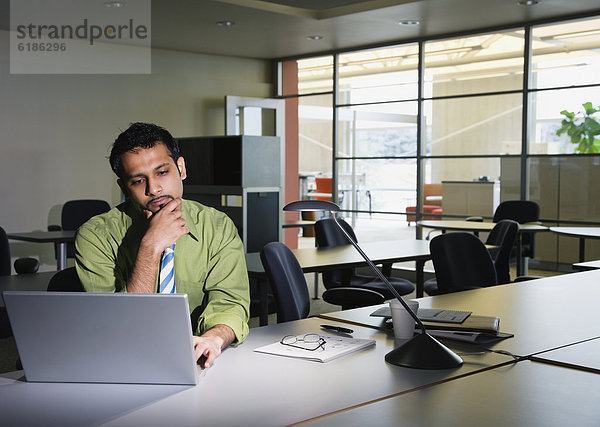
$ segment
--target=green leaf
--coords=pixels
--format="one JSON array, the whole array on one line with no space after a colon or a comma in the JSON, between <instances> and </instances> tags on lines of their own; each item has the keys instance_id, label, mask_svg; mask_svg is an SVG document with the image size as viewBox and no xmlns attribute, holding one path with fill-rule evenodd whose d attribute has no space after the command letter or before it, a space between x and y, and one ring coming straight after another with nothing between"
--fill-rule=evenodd
<instances>
[{"instance_id":1,"label":"green leaf","mask_svg":"<svg viewBox=\"0 0 600 427\"><path fill-rule=\"evenodd\" d=\"M572 143L576 143L580 141L583 130L580 126L573 126L569 129L568 129L567 133L571 138Z\"/></svg>"},{"instance_id":2,"label":"green leaf","mask_svg":"<svg viewBox=\"0 0 600 427\"><path fill-rule=\"evenodd\" d=\"M600 105L596 108L594 108L591 102L587 102L583 104L582 104L585 109L585 113L588 115L592 115L598 112L600 112Z\"/></svg>"},{"instance_id":3,"label":"green leaf","mask_svg":"<svg viewBox=\"0 0 600 427\"><path fill-rule=\"evenodd\" d=\"M589 130L587 131L591 133L594 135L599 135L600 133L600 123L593 118L591 117L586 117L584 121L585 127Z\"/></svg>"},{"instance_id":4,"label":"green leaf","mask_svg":"<svg viewBox=\"0 0 600 427\"><path fill-rule=\"evenodd\" d=\"M566 110L563 110L559 113L565 116L571 120L571 121L574 120L575 116L575 114L574 112L570 112Z\"/></svg>"},{"instance_id":5,"label":"green leaf","mask_svg":"<svg viewBox=\"0 0 600 427\"><path fill-rule=\"evenodd\" d=\"M587 102L582 104L583 108L584 107L586 114L593 114L594 110L593 106L591 102Z\"/></svg>"}]
</instances>

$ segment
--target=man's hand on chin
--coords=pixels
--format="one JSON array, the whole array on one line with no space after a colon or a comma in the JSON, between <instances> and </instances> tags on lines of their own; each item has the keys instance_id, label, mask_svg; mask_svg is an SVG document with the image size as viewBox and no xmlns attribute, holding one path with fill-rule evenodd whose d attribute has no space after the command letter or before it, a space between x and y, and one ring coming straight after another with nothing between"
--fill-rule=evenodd
<instances>
[{"instance_id":1,"label":"man's hand on chin","mask_svg":"<svg viewBox=\"0 0 600 427\"><path fill-rule=\"evenodd\" d=\"M170 246L182 236L189 233L190 229L185 225L185 220L182 216L181 206L182 202L182 198L174 198L162 206L159 210L154 213L147 209L143 209L148 219L148 228L142 240L142 245L152 247L156 253L161 253L166 248Z\"/></svg>"}]
</instances>

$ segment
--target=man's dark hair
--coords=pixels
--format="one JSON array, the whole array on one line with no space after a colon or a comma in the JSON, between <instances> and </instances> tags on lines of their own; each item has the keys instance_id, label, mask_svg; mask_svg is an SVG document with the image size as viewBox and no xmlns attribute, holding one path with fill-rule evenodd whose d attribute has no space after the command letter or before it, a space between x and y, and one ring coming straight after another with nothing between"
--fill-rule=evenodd
<instances>
[{"instance_id":1,"label":"man's dark hair","mask_svg":"<svg viewBox=\"0 0 600 427\"><path fill-rule=\"evenodd\" d=\"M112 147L109 160L112 169L119 178L124 179L121 158L124 153L132 151L138 148L143 148L145 149L154 147L158 142L162 142L166 147L175 163L180 156L180 150L177 142L167 130L154 124L137 122L130 124L128 129L121 133L115 141Z\"/></svg>"}]
</instances>

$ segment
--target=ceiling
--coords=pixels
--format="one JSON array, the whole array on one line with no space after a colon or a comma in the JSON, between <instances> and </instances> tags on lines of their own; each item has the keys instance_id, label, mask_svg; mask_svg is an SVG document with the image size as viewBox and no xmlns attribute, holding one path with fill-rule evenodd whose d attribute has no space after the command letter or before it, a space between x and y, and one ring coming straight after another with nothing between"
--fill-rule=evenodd
<instances>
[{"instance_id":1,"label":"ceiling","mask_svg":"<svg viewBox=\"0 0 600 427\"><path fill-rule=\"evenodd\" d=\"M516 0L269 0L152 0L152 42L154 47L178 50L257 58L282 58L380 44L509 24L514 24L600 10L599 0L540 0L537 5L529 7L518 5ZM406 26L397 24L402 20L419 20L421 25ZM236 24L229 27L216 26L217 21L231 20ZM308 40L313 35L323 36L322 40Z\"/></svg>"},{"instance_id":2,"label":"ceiling","mask_svg":"<svg viewBox=\"0 0 600 427\"><path fill-rule=\"evenodd\" d=\"M152 0L152 47L172 50L266 59L306 55L383 44L453 33L521 23L596 11L600 15L600 3L596 0L540 0L537 5L529 7L518 5L516 0L250 0ZM9 0L0 0L0 28L9 28ZM401 20L419 20L420 25L398 25ZM217 26L218 21L231 21L236 24L229 26ZM322 36L321 40L309 40L309 36ZM125 11L129 0L120 0ZM86 0L104 3L107 0Z\"/></svg>"}]
</instances>

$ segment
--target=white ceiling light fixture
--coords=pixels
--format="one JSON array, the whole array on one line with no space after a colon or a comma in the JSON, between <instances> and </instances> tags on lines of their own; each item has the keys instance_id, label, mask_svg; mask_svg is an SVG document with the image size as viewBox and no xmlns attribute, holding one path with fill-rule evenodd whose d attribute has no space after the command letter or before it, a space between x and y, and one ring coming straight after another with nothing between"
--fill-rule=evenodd
<instances>
[{"instance_id":1,"label":"white ceiling light fixture","mask_svg":"<svg viewBox=\"0 0 600 427\"><path fill-rule=\"evenodd\" d=\"M521 0L517 2L518 5L523 6L533 6L538 4L540 2L537 0Z\"/></svg>"},{"instance_id":2,"label":"white ceiling light fixture","mask_svg":"<svg viewBox=\"0 0 600 427\"><path fill-rule=\"evenodd\" d=\"M314 41L321 40L324 38L323 36L319 35L310 35L312 36L307 36L307 39Z\"/></svg>"},{"instance_id":3,"label":"white ceiling light fixture","mask_svg":"<svg viewBox=\"0 0 600 427\"><path fill-rule=\"evenodd\" d=\"M412 26L419 25L420 23L420 21L416 20L402 20L398 22L398 25L408 26Z\"/></svg>"},{"instance_id":4,"label":"white ceiling light fixture","mask_svg":"<svg viewBox=\"0 0 600 427\"><path fill-rule=\"evenodd\" d=\"M230 27L236 24L234 23L236 22L229 20L222 20L224 21L220 21L216 22L216 25L222 27Z\"/></svg>"},{"instance_id":5,"label":"white ceiling light fixture","mask_svg":"<svg viewBox=\"0 0 600 427\"><path fill-rule=\"evenodd\" d=\"M107 7L110 8L120 8L125 6L125 3L120 1L107 1L103 4Z\"/></svg>"}]
</instances>

